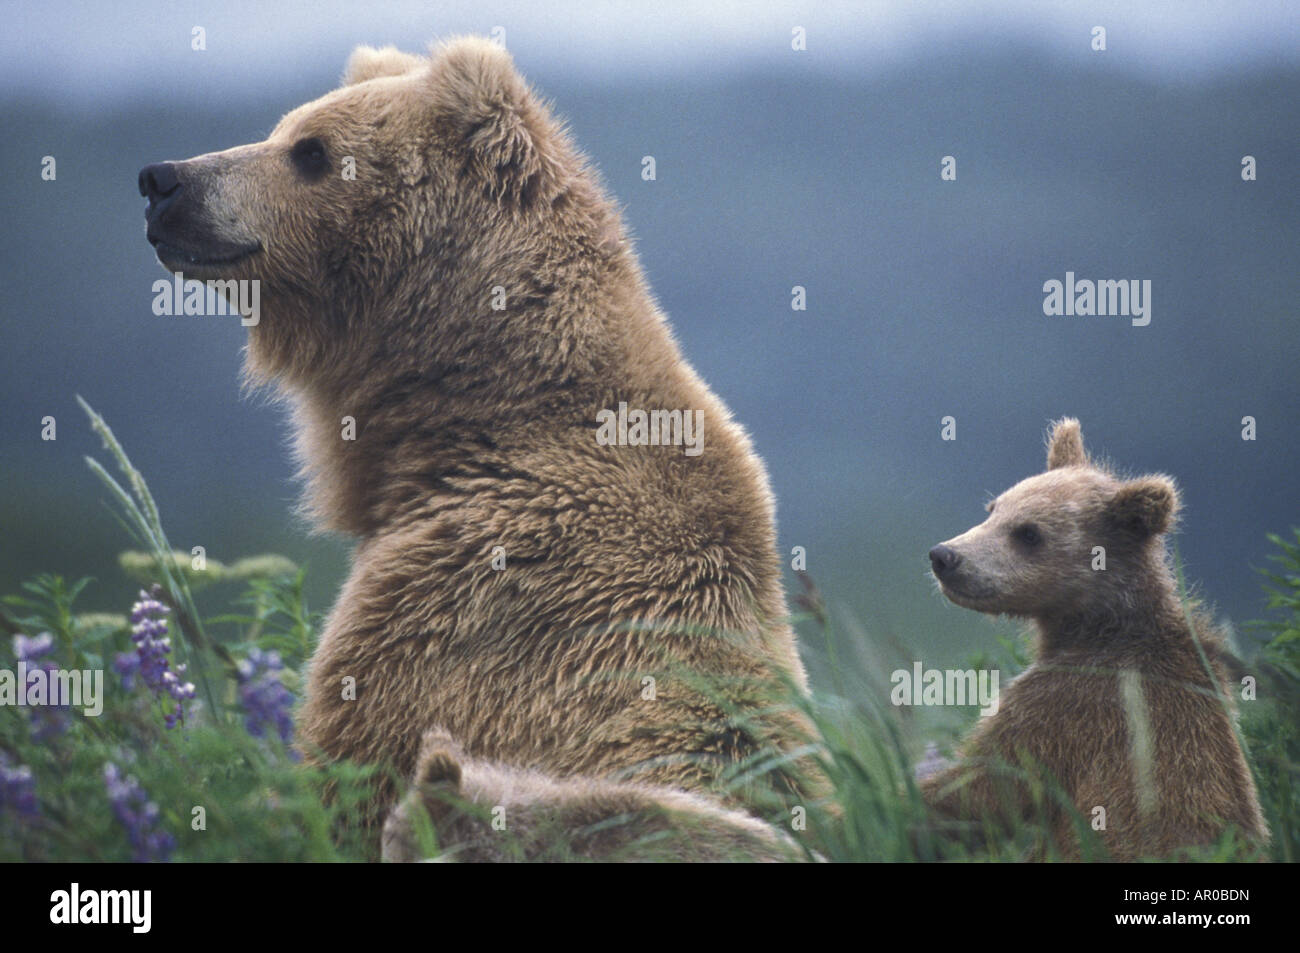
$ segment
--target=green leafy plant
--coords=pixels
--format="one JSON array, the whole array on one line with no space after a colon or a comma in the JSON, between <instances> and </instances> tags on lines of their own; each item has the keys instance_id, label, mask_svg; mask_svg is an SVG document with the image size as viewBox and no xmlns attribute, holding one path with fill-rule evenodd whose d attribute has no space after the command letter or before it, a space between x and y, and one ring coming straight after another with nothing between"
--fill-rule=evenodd
<instances>
[{"instance_id":1,"label":"green leafy plant","mask_svg":"<svg viewBox=\"0 0 1300 953\"><path fill-rule=\"evenodd\" d=\"M1272 830L1272 856L1275 861L1295 862L1300 856L1300 528L1293 528L1290 540L1274 533L1267 537L1278 551L1268 557L1276 568L1260 570L1265 578L1266 608L1273 616L1250 625L1269 639L1261 649L1255 670L1257 699L1243 704L1242 728L1249 741L1257 772L1260 798Z\"/></svg>"},{"instance_id":2,"label":"green leafy plant","mask_svg":"<svg viewBox=\"0 0 1300 953\"><path fill-rule=\"evenodd\" d=\"M188 555L171 549L150 490L102 418L82 402L122 476L114 477L96 460L87 461L116 503L122 523L140 548L121 554L119 568L162 605L124 589L121 613L78 613L76 602L93 581L40 574L0 601L0 670L20 662L104 673L103 710L97 717L72 709L0 706L0 861L160 860L209 861L325 861L374 859L375 831L356 827L379 769L340 764L325 767L299 761L285 728L321 623L304 598L306 570L273 553L197 567ZM801 844L807 857L839 861L1019 861L1041 846L1046 809L1063 803L1059 790L1038 790L1038 811L1010 830L938 824L925 808L915 777L915 760L929 738L905 711L883 703L881 693L836 663L834 690L805 695L790 684L770 704L800 707L815 730L802 749L783 755L759 756L737 765L729 781L737 791L772 771L791 771L799 758L813 758L830 782L830 792L808 804L772 806L767 818ZM1291 538L1268 537L1277 548L1267 580L1269 620L1257 624L1270 638L1257 659L1258 700L1242 704L1242 727L1273 834L1272 858L1291 862L1300 851L1300 529ZM118 676L139 671L143 646L153 645L157 671L191 672L203 689L172 728L164 715L174 710L174 697ZM997 668L1008 678L1029 663L1025 639L1006 635L994 651L973 657L968 668ZM803 599L832 659L846 658L814 588ZM1218 843L1179 858L1212 862L1242 856L1231 832ZM1105 859L1085 820L1071 813L1088 857ZM417 817L416 834L425 853L437 853L437 831ZM220 611L201 618L193 593L201 589ZM735 711L735 728L748 731L747 716ZM175 660L160 640L174 638Z\"/></svg>"}]
</instances>

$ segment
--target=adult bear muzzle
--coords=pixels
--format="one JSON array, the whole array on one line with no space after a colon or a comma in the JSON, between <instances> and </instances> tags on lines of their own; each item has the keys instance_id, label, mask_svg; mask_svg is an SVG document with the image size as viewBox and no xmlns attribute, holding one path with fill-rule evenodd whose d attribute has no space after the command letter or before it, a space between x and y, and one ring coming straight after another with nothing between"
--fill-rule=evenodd
<instances>
[{"instance_id":1,"label":"adult bear muzzle","mask_svg":"<svg viewBox=\"0 0 1300 953\"><path fill-rule=\"evenodd\" d=\"M235 241L220 235L211 223L202 177L187 169L191 162L162 162L147 165L140 170L137 183L140 195L148 200L145 211L146 236L162 265L170 271L188 270L196 277L218 276L222 270L260 250L260 241Z\"/></svg>"}]
</instances>

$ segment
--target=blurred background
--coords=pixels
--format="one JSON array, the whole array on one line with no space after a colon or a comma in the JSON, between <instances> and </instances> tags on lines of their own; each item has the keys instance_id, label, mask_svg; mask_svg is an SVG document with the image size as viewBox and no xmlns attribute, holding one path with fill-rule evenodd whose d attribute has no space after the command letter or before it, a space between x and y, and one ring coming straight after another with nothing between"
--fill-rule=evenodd
<instances>
[{"instance_id":1,"label":"blurred background","mask_svg":"<svg viewBox=\"0 0 1300 953\"><path fill-rule=\"evenodd\" d=\"M263 139L284 112L335 87L350 49L361 42L422 52L432 38L500 28L521 72L555 104L623 207L648 277L690 360L752 434L776 489L782 553L799 545L846 645L834 665L880 674L918 658L937 668L959 663L1014 628L944 603L929 581L927 549L982 520L987 499L1043 466L1043 428L1057 415L1079 416L1089 447L1131 472L1162 470L1179 478L1186 506L1177 551L1220 617L1240 624L1264 613L1258 572L1271 548L1264 536L1299 523L1300 271L1300 8L1288 2L1064 3L684 4L240 2L5 5L0 50L2 257L0 261L0 593L38 572L97 577L79 605L124 612L137 589L116 567L115 554L131 545L82 456L104 456L73 396L80 393L105 416L153 488L173 545L225 561L272 550L307 564L311 604L327 609L346 569L347 540L316 537L291 512L297 496L282 409L238 386L244 330L234 319L153 316L151 283L164 275L144 238L140 166ZM1153 286L1150 326L1115 317L1045 317L1042 284L1070 271L1080 278L1149 279ZM832 675L815 627L802 626L819 681ZM807 311L791 311L792 286L807 288ZM956 417L957 440L939 439L943 416ZM956 157L957 180L940 180L942 157ZM1258 181L1241 180L1244 155L1256 157ZM1258 440L1240 439L1245 415L1258 419ZM44 416L57 418L57 441L40 439ZM656 181L640 178L644 155L656 157ZM1092 50L1092 27L1106 27L1106 51ZM41 180L44 156L56 157L57 179ZM203 27L207 50L191 50L193 28ZM792 50L793 28L804 28L807 50Z\"/></svg>"}]
</instances>

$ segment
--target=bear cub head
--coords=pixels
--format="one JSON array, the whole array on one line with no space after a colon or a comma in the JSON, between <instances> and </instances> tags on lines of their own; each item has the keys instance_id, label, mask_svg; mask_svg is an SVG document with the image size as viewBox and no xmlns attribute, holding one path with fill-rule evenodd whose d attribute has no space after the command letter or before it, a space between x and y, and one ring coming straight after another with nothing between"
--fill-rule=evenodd
<instances>
[{"instance_id":1,"label":"bear cub head","mask_svg":"<svg viewBox=\"0 0 1300 953\"><path fill-rule=\"evenodd\" d=\"M1111 614L1134 601L1155 583L1166 587L1168 571L1163 536L1172 526L1180 503L1175 483L1163 474L1123 480L1087 457L1078 420L1067 418L1057 421L1050 432L1046 472L1021 481L987 504L988 519L967 531L930 549L932 571L944 595L958 605L986 613L1045 619Z\"/></svg>"}]
</instances>

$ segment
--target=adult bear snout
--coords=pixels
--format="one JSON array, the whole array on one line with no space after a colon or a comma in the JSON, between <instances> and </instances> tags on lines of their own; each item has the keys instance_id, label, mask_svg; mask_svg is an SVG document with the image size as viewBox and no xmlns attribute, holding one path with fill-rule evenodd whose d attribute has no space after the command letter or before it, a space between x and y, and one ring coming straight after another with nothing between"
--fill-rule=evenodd
<instances>
[{"instance_id":1,"label":"adult bear snout","mask_svg":"<svg viewBox=\"0 0 1300 953\"><path fill-rule=\"evenodd\" d=\"M176 169L176 163L164 162L147 165L141 170L138 177L138 187L140 195L149 199L146 211L146 219L153 220L169 205L181 189L181 185Z\"/></svg>"},{"instance_id":2,"label":"adult bear snout","mask_svg":"<svg viewBox=\"0 0 1300 953\"><path fill-rule=\"evenodd\" d=\"M941 577L953 570L960 561L960 556L956 551L944 544L939 544L932 548L929 552L933 572L936 576Z\"/></svg>"}]
</instances>

